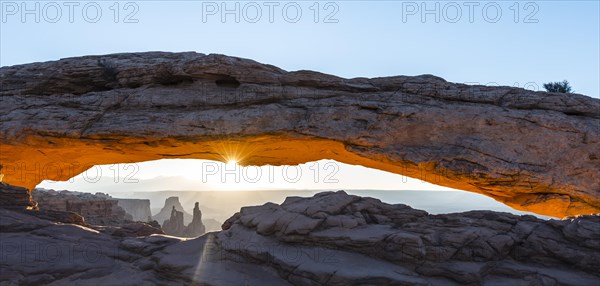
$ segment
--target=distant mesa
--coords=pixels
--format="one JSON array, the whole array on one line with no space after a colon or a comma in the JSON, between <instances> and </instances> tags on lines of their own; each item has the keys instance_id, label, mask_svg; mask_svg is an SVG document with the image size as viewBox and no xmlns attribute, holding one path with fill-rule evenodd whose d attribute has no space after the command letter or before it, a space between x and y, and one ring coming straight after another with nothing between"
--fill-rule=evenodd
<instances>
[{"instance_id":1,"label":"distant mesa","mask_svg":"<svg viewBox=\"0 0 600 286\"><path fill-rule=\"evenodd\" d=\"M179 197L172 196L166 199L163 207L157 215L152 216L152 219L157 221L161 223L171 218L173 208L178 211L183 213L183 223L188 224L192 222L193 216L185 211L179 200Z\"/></svg>"}]
</instances>

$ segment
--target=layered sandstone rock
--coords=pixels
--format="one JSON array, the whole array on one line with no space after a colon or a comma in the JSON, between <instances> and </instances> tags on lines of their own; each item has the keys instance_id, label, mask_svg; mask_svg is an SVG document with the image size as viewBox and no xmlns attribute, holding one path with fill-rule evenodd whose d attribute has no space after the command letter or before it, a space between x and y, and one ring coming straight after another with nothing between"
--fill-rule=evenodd
<instances>
[{"instance_id":1,"label":"layered sandstone rock","mask_svg":"<svg viewBox=\"0 0 600 286\"><path fill-rule=\"evenodd\" d=\"M35 189L31 192L33 199L38 203L40 210L47 210L69 212L74 212L84 217L86 222L95 225L120 225L133 219L126 212L118 205L118 201L108 195L101 193L94 194L68 191L64 190L60 191L41 189Z\"/></svg>"},{"instance_id":2,"label":"layered sandstone rock","mask_svg":"<svg viewBox=\"0 0 600 286\"><path fill-rule=\"evenodd\" d=\"M29 190L19 187L0 182L0 208L22 212L45 220L49 220L55 222L83 225L87 225L83 217L77 213L71 211L51 209L44 208L40 209L37 202L33 199Z\"/></svg>"},{"instance_id":3,"label":"layered sandstone rock","mask_svg":"<svg viewBox=\"0 0 600 286\"><path fill-rule=\"evenodd\" d=\"M25 188L14 186L0 182L0 207L3 208L19 210L33 210L38 209L37 203L33 200L29 191Z\"/></svg>"},{"instance_id":4,"label":"layered sandstone rock","mask_svg":"<svg viewBox=\"0 0 600 286\"><path fill-rule=\"evenodd\" d=\"M530 216L519 216L489 211L478 211L440 215L431 215L404 205L389 205L375 199L350 196L342 192L326 192L308 198L290 197L280 205L269 203L262 206L246 207L227 221L223 231L187 240L166 236L126 237L67 224L57 224L22 213L0 208L0 233L4 249L0 275L0 280L9 285L41 284L74 285L386 285L598 285L600 261L600 232L600 216L583 216L560 220L543 220ZM47 255L50 245L54 255Z\"/></svg>"},{"instance_id":5,"label":"layered sandstone rock","mask_svg":"<svg viewBox=\"0 0 600 286\"><path fill-rule=\"evenodd\" d=\"M527 281L544 285L591 285L600 280L597 270L600 266L600 254L597 250L600 245L600 216L573 217L562 221L554 220L546 221L530 216L523 216L487 211L474 211L454 214L434 215L402 205L388 205L376 199L351 196L341 191L320 193L311 198L289 197L280 205L269 203L262 206L246 207L227 221L223 227L226 231L216 234L221 247L275 266L291 283L299 285L346 285L358 280L365 284L392 285L414 285L442 284L482 285L498 283L514 286ZM288 253L300 253L306 257L296 259ZM358 266L367 267L361 272Z\"/></svg>"},{"instance_id":6,"label":"layered sandstone rock","mask_svg":"<svg viewBox=\"0 0 600 286\"><path fill-rule=\"evenodd\" d=\"M114 208L115 204L103 202L111 197L100 193L95 195L83 193L65 191L57 192L53 190L36 189L32 192L26 189L9 185L4 183L0 183L0 209L16 211L26 216L30 216L56 223L71 224L93 228L103 233L119 237L129 237L146 236L154 234L165 234L155 222L151 223L135 222L130 221L125 217L122 209ZM24 221L22 228L29 231L32 227L27 225L29 221ZM41 206L32 198L31 193L36 194L36 199L41 199ZM87 221L81 214L87 215L89 219ZM8 224L9 228L15 226Z\"/></svg>"},{"instance_id":7,"label":"layered sandstone rock","mask_svg":"<svg viewBox=\"0 0 600 286\"><path fill-rule=\"evenodd\" d=\"M518 209L554 216L594 213L600 210L600 188L597 177L600 172L600 100L577 94L535 92L517 88L456 84L431 75L346 79L310 71L287 72L279 68L250 60L220 55L151 52L70 58L52 62L36 63L0 68L0 86L2 124L0 128L0 163L5 164L5 182L31 188L44 179L66 180L95 164L134 162L164 158L193 158L225 161L233 158L245 165L290 165L322 159L327 159L379 169L455 188L484 194Z\"/></svg>"}]
</instances>

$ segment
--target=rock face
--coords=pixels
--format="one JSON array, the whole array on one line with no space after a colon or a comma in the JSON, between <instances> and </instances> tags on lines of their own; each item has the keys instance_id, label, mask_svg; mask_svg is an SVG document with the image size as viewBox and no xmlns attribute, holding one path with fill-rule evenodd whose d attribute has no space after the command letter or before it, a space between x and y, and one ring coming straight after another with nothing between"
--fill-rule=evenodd
<instances>
[{"instance_id":1,"label":"rock face","mask_svg":"<svg viewBox=\"0 0 600 286\"><path fill-rule=\"evenodd\" d=\"M38 207L38 203L32 199L31 192L26 189L9 185L4 183L0 183L0 203L0 209L7 210L12 210L21 213L26 218L36 217L36 219L46 220L54 223L71 224L87 227L115 236L124 237L128 237L147 236L153 234L164 234L159 225L155 225L138 222L133 222L122 219L122 216L116 215L119 219L115 221L115 214L124 214L122 210L115 212L112 208L108 213L98 212L97 207L106 204L98 203L98 199L105 199L110 197L104 194L99 193L95 195L68 191L57 192L53 190L36 189L34 192L38 198L42 198L43 202L41 208ZM69 210L70 206L87 205L83 204L73 203L73 197L76 197L75 201L85 199L89 207L84 214L90 215L91 221L95 224L103 223L105 225L91 225L78 213ZM28 221L24 221L24 228L28 229L27 225ZM1 246L0 251L6 250Z\"/></svg>"},{"instance_id":2,"label":"rock face","mask_svg":"<svg viewBox=\"0 0 600 286\"><path fill-rule=\"evenodd\" d=\"M32 199L31 193L27 189L10 185L0 182L0 208L9 210L13 210L26 213L32 216L35 216L39 218L56 222L83 225L87 225L82 216L74 212L48 209L40 209L37 202Z\"/></svg>"},{"instance_id":3,"label":"rock face","mask_svg":"<svg viewBox=\"0 0 600 286\"><path fill-rule=\"evenodd\" d=\"M150 200L146 199L125 199L117 198L118 205L126 211L131 216L133 221L150 222L151 218Z\"/></svg>"},{"instance_id":4,"label":"rock face","mask_svg":"<svg viewBox=\"0 0 600 286\"><path fill-rule=\"evenodd\" d=\"M62 211L47 209L43 209L38 211L33 211L31 214L41 219L49 220L55 222L73 224L85 226L89 226L84 217L79 214L75 212L69 211Z\"/></svg>"},{"instance_id":5,"label":"rock face","mask_svg":"<svg viewBox=\"0 0 600 286\"><path fill-rule=\"evenodd\" d=\"M441 215L431 215L404 205L389 205L374 199L347 195L343 192L326 192L308 198L290 197L280 205L269 203L262 206L245 207L224 224L225 230L188 240L159 235L132 237L66 224L57 224L22 213L0 208L0 232L4 256L0 263L0 280L9 285L41 284L68 285L407 285L598 285L600 261L600 232L600 216L592 215L545 221L531 216L519 216L489 211L478 211ZM49 256L47 245L60 249Z\"/></svg>"},{"instance_id":6,"label":"rock face","mask_svg":"<svg viewBox=\"0 0 600 286\"><path fill-rule=\"evenodd\" d=\"M94 194L68 191L64 190L60 191L41 189L35 189L31 192L34 200L38 202L40 210L48 210L68 212L74 212L84 217L87 223L95 225L120 225L127 221L132 221L131 216L126 213L124 209L118 206L118 201L103 193L98 193Z\"/></svg>"},{"instance_id":7,"label":"rock face","mask_svg":"<svg viewBox=\"0 0 600 286\"><path fill-rule=\"evenodd\" d=\"M118 226L93 226L93 229L97 230L110 235L118 237L136 237L149 236L155 234L165 234L159 226L153 225L149 223L144 223L139 221L137 222L126 222Z\"/></svg>"},{"instance_id":8,"label":"rock face","mask_svg":"<svg viewBox=\"0 0 600 286\"><path fill-rule=\"evenodd\" d=\"M531 216L516 216L512 214L480 211L441 215L431 215L404 205L388 205L376 199L351 196L341 191L316 194L313 198L288 197L281 205L269 203L262 206L246 207L223 224L226 231L216 234L221 247L266 263L271 262L294 285L344 285L358 281L365 284L396 285L460 284L465 285L519 285L525 281L547 285L591 285L600 281L597 270L600 266L600 231L600 216L586 216L560 221L554 220L544 221ZM307 257L290 259L289 253L299 253ZM368 270L361 270L359 266L364 267L373 267ZM322 269L317 268L318 263L324 264ZM251 248L245 246L260 246Z\"/></svg>"},{"instance_id":9,"label":"rock face","mask_svg":"<svg viewBox=\"0 0 600 286\"><path fill-rule=\"evenodd\" d=\"M191 222L193 217L183 209L183 207L179 201L179 197L170 197L165 200L165 204L158 214L152 216L152 219L159 222L163 222L171 218L172 214L172 210L173 208L178 211L183 213L183 219L182 223L185 224Z\"/></svg>"},{"instance_id":10,"label":"rock face","mask_svg":"<svg viewBox=\"0 0 600 286\"><path fill-rule=\"evenodd\" d=\"M0 68L0 87L2 123L0 127L0 163L4 164L4 182L31 188L44 179L66 180L95 164L133 162L166 158L193 158L225 161L234 156L227 150L237 150L245 155L235 159L243 165L292 165L326 158L379 169L455 188L484 194L515 208L558 217L600 212L600 187L596 176L600 173L600 100L577 94L535 92L517 88L456 84L431 75L346 79L311 71L287 72L279 68L250 60L220 55L154 52L81 57Z\"/></svg>"},{"instance_id":11,"label":"rock face","mask_svg":"<svg viewBox=\"0 0 600 286\"><path fill-rule=\"evenodd\" d=\"M37 203L32 200L31 195L27 189L25 188L10 185L0 182L0 208L12 209L17 210L37 210L38 208Z\"/></svg>"},{"instance_id":12,"label":"rock face","mask_svg":"<svg viewBox=\"0 0 600 286\"><path fill-rule=\"evenodd\" d=\"M138 239L95 230L87 227L70 224L57 223L32 216L32 212L18 212L0 208L0 232L3 258L0 262L0 284L5 285L148 285L147 278L156 284L160 284L161 279L156 273L145 273L134 262L141 256L134 251L130 252L121 248L121 242ZM161 242L157 242L155 246L161 247Z\"/></svg>"},{"instance_id":13,"label":"rock face","mask_svg":"<svg viewBox=\"0 0 600 286\"><path fill-rule=\"evenodd\" d=\"M164 222L162 228L165 233L169 235L177 236L182 237L196 237L204 234L206 230L204 225L202 221L202 214L199 208L199 203L195 202L195 207L193 211L193 217L192 222L188 225L184 227L183 216L183 212L177 211L174 205L172 208L170 218Z\"/></svg>"}]
</instances>

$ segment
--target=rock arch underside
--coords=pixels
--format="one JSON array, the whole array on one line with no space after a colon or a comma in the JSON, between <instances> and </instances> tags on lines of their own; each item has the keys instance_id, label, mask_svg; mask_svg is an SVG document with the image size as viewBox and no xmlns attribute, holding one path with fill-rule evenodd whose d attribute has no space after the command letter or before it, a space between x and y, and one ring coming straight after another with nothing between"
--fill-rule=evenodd
<instances>
[{"instance_id":1,"label":"rock arch underside","mask_svg":"<svg viewBox=\"0 0 600 286\"><path fill-rule=\"evenodd\" d=\"M450 187L487 195L514 208L557 217L600 212L600 100L577 94L535 92L519 88L458 84L430 75L347 79L311 71L288 72L273 66L246 59L213 54L148 52L71 58L1 68L0 162L5 183L33 188L44 179L67 180L91 165L145 161L163 158L190 158L226 161L235 158L243 165L273 165L296 164L322 159L330 159L387 171Z\"/></svg>"}]
</instances>

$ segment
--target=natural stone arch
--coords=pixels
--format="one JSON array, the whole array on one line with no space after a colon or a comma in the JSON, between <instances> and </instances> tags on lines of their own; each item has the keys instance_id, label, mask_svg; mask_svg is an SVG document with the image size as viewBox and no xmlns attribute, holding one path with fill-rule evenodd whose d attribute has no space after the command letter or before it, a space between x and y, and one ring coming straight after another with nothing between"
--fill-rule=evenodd
<instances>
[{"instance_id":1,"label":"natural stone arch","mask_svg":"<svg viewBox=\"0 0 600 286\"><path fill-rule=\"evenodd\" d=\"M5 182L32 188L44 179L68 179L92 164L135 162L164 158L193 158L225 161L234 153L242 165L295 164L322 159L332 159L422 179L436 184L484 194L515 208L558 217L597 212L600 208L598 175L600 171L600 132L598 127L600 100L581 95L534 92L518 88L475 86L450 83L432 75L345 79L310 71L287 72L276 67L240 58L192 53L163 53L154 52L71 58L53 62L37 63L1 68L1 144L0 161L4 166Z\"/></svg>"}]
</instances>

